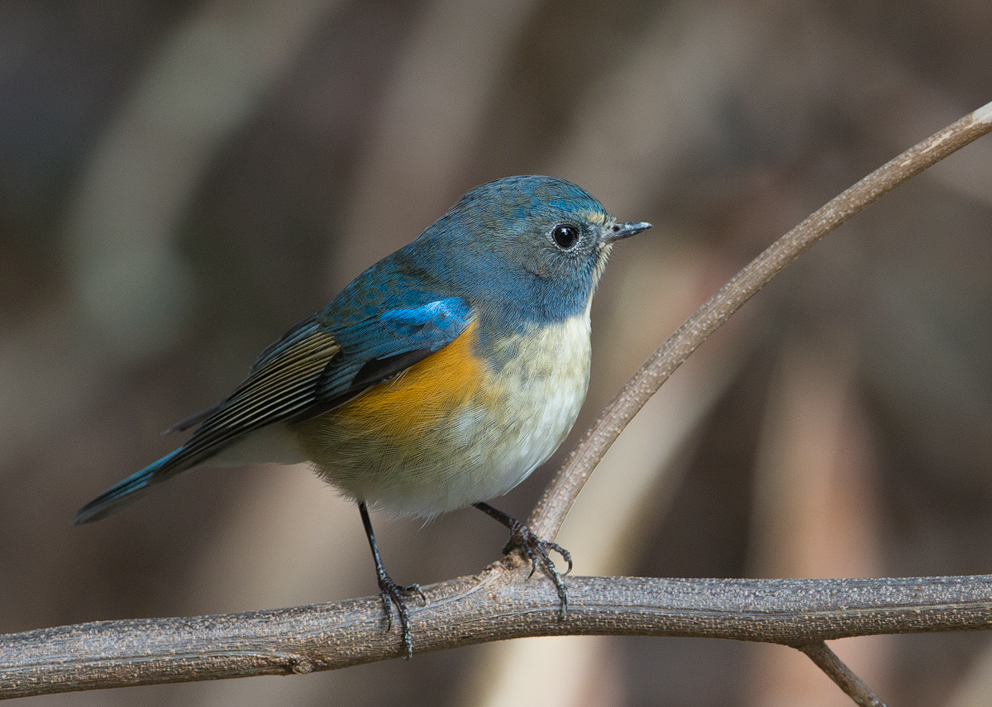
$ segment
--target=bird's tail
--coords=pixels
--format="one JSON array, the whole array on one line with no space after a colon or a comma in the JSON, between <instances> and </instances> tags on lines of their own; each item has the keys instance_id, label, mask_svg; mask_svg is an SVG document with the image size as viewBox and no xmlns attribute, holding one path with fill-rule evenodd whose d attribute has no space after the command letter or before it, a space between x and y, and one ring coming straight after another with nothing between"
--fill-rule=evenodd
<instances>
[{"instance_id":1,"label":"bird's tail","mask_svg":"<svg viewBox=\"0 0 992 707\"><path fill-rule=\"evenodd\" d=\"M180 448L162 458L123 480L82 507L72 522L77 525L99 520L116 512L153 490L156 485L193 466L188 460L178 457L184 449Z\"/></svg>"}]
</instances>

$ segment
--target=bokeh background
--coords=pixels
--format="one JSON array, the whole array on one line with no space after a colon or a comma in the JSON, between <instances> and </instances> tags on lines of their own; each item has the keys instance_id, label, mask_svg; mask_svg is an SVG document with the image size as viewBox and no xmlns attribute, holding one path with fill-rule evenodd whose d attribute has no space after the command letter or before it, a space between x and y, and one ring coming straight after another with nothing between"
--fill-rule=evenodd
<instances>
[{"instance_id":1,"label":"bokeh background","mask_svg":"<svg viewBox=\"0 0 992 707\"><path fill-rule=\"evenodd\" d=\"M186 476L112 519L78 529L68 523L80 504L178 444L159 431L228 394L263 347L315 310L365 267L411 239L470 187L508 174L545 173L579 182L623 220L651 220L656 228L618 247L593 308L594 360L590 395L568 447L642 360L718 286L782 232L882 162L992 98L992 5L986 0L667 1L463 0L179 0L164 2L3 0L0 20L0 633L109 618L204 614L297 605L373 594L375 580L357 512L300 466L218 470ZM583 493L560 537L582 574L744 577L824 577L992 572L992 144L987 137L900 189L832 235L766 288L681 368L625 433ZM512 641L296 678L262 678L32 698L31 705L743 705L848 705L846 698L802 656L786 648L705 640L573 638ZM834 647L891 705L992 705L992 635L960 634L851 639ZM505 531L469 509L430 522L375 518L384 560L398 581L428 583L476 571L497 558ZM498 504L524 518L562 454Z\"/></svg>"}]
</instances>

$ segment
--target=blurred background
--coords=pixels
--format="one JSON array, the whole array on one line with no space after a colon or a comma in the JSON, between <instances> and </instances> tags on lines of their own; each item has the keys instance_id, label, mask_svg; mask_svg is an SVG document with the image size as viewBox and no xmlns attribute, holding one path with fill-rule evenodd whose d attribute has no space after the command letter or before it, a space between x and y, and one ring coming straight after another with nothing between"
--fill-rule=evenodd
<instances>
[{"instance_id":1,"label":"blurred background","mask_svg":"<svg viewBox=\"0 0 992 707\"><path fill-rule=\"evenodd\" d=\"M511 174L542 173L575 180L622 220L649 220L656 228L616 248L593 309L594 358L590 396L566 450L645 357L718 286L799 219L891 157L992 98L992 5L985 0L690 1L224 0L155 2L3 0L0 11L0 633L102 619L203 614L290 606L369 595L377 591L358 513L302 466L227 469L189 475L107 521L79 528L68 524L79 505L183 441L159 432L227 395L263 347L324 304L363 268L410 240L473 185ZM683 366L628 429L586 488L559 538L576 559L576 573L727 577L825 577L988 573L992 565L992 144L987 137L888 196L817 246L767 287ZM730 705L850 705L805 657L787 648L706 640L570 638L515 641L294 678L265 678L38 697L32 705ZM992 635L979 633L850 639L833 647L890 705L992 705ZM506 532L469 509L429 523L374 517L385 563L397 581L428 583L478 571L498 557ZM525 518L561 454L497 505Z\"/></svg>"}]
</instances>

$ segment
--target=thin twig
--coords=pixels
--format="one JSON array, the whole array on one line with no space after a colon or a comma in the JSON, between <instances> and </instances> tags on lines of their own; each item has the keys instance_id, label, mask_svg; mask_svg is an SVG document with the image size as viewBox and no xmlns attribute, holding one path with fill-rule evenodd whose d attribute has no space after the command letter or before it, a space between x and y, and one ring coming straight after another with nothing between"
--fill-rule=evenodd
<instances>
[{"instance_id":1,"label":"thin twig","mask_svg":"<svg viewBox=\"0 0 992 707\"><path fill-rule=\"evenodd\" d=\"M695 349L780 271L825 236L886 193L957 150L992 130L992 103L989 103L913 147L881 167L829 202L771 245L736 275L693 314L653 353L604 410L572 451L531 513L528 524L535 533L546 539L554 539L575 499L591 473L630 420Z\"/></svg>"},{"instance_id":2,"label":"thin twig","mask_svg":"<svg viewBox=\"0 0 992 707\"><path fill-rule=\"evenodd\" d=\"M831 649L822 641L803 645L797 648L804 653L825 673L860 707L887 707L861 679L847 667Z\"/></svg>"},{"instance_id":3,"label":"thin twig","mask_svg":"<svg viewBox=\"0 0 992 707\"><path fill-rule=\"evenodd\" d=\"M862 635L989 629L992 625L992 575L963 577L826 580L749 580L574 577L568 580L570 607L567 620L559 620L556 590L548 580L525 580L526 572L506 572L496 564L478 576L457 579L424 588L429 603L410 605L415 654L486 642L529 636L582 634L725 638L802 646L837 638ZM379 596L330 604L216 616L96 622L0 636L0 698L113 687L278 674L303 674L404 656L398 621L387 632Z\"/></svg>"}]
</instances>

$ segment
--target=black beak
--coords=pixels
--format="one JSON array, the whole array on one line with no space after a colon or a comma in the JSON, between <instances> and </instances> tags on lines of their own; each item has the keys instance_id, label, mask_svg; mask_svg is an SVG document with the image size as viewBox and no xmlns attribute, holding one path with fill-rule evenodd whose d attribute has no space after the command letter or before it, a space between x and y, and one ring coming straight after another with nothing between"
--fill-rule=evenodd
<instances>
[{"instance_id":1,"label":"black beak","mask_svg":"<svg viewBox=\"0 0 992 707\"><path fill-rule=\"evenodd\" d=\"M627 222L614 224L607 233L604 239L608 244L635 235L652 227L652 224L645 222Z\"/></svg>"}]
</instances>

